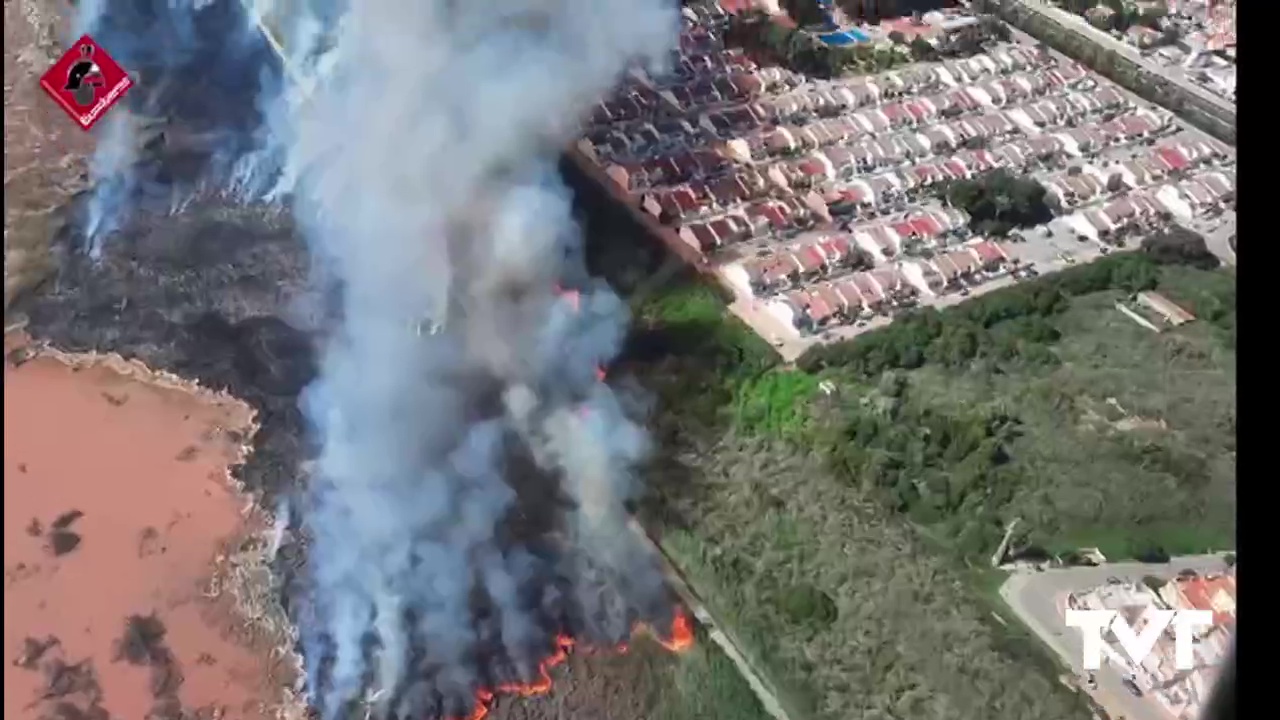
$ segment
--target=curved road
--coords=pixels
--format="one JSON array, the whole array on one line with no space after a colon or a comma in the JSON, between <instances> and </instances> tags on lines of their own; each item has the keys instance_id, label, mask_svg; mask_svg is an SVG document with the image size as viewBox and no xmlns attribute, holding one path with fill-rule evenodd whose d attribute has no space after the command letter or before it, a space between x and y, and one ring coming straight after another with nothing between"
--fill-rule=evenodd
<instances>
[{"instance_id":1,"label":"curved road","mask_svg":"<svg viewBox=\"0 0 1280 720\"><path fill-rule=\"evenodd\" d=\"M1200 555L1173 558L1170 563L1152 564L1132 562L1104 564L1096 567L1066 568L1041 571L1016 571L1000 588L1000 596L1025 625L1053 649L1077 676L1083 677L1082 646L1079 631L1066 627L1063 611L1067 594L1105 584L1112 577L1128 582L1139 582L1147 575L1170 579L1186 568L1202 574L1224 571L1227 567L1222 555ZM1133 696L1121 683L1121 674L1109 663L1096 673L1098 688L1090 694L1116 720L1173 720L1174 716L1155 698Z\"/></svg>"}]
</instances>

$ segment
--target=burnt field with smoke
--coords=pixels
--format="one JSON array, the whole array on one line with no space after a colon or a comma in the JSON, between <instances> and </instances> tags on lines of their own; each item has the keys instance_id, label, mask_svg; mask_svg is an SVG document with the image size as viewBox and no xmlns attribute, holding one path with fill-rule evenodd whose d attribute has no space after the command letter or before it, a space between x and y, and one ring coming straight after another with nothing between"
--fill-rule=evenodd
<instances>
[{"instance_id":1,"label":"burnt field with smoke","mask_svg":"<svg viewBox=\"0 0 1280 720\"><path fill-rule=\"evenodd\" d=\"M77 31L88 31L140 79L139 88L97 128L90 188L63 210L63 225L52 245L56 274L12 308L28 316L30 333L67 351L111 351L228 391L256 407L260 423L253 454L237 475L278 516L283 542L276 559L282 601L298 629L310 699L319 717L478 718L494 694L542 690L546 668L571 644L613 648L643 625L661 636L686 630L651 548L627 530L628 511L641 494L636 471L649 455L644 398L601 372L622 349L628 321L625 303L587 271L582 234L554 162L582 114L630 63L659 57L674 40L676 12L664 2L399 3L373 0L349 11L308 14L311 26L344 16L342 27L330 26L333 73L300 102L264 41L233 0L218 0L181 9L162 2L82 4ZM314 48L299 29L292 46L307 59Z\"/></svg>"},{"instance_id":2,"label":"burnt field with smoke","mask_svg":"<svg viewBox=\"0 0 1280 720\"><path fill-rule=\"evenodd\" d=\"M281 507L306 489L303 471L316 449L307 439L306 421L298 405L298 394L316 375L315 337L320 324L300 308L310 307L307 253L288 216L268 208L248 208L205 200L176 215L135 214L95 261L84 252L73 221L68 222L53 244L58 270L56 277L18 300L15 310L27 316L31 334L67 351L117 352L239 397L254 406L261 423L246 463L234 469L236 477L269 508ZM558 692L571 695L567 707L599 712L591 698L592 674L625 676L625 682L607 680L610 707L643 706L654 681L652 660L614 655L610 642L602 639L597 655L572 659L567 668L554 671ZM281 600L292 618L306 596L306 540L296 511L274 564ZM531 517L551 517L545 496L531 491L545 489L547 479L533 472L515 482L525 493L511 525L514 531ZM538 718L543 711L534 698L496 708L493 717ZM77 217L77 205L63 209L67 218ZM536 526L522 530L527 536L541 531Z\"/></svg>"}]
</instances>

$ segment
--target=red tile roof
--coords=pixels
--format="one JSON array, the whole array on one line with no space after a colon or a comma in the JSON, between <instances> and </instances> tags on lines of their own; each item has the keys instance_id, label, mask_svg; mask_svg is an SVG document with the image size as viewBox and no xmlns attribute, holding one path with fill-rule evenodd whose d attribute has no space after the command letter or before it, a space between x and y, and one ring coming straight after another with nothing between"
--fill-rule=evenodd
<instances>
[{"instance_id":1,"label":"red tile roof","mask_svg":"<svg viewBox=\"0 0 1280 720\"><path fill-rule=\"evenodd\" d=\"M1163 147L1156 150L1160 157L1175 171L1184 169L1190 165L1190 161L1179 149L1172 147Z\"/></svg>"},{"instance_id":2,"label":"red tile roof","mask_svg":"<svg viewBox=\"0 0 1280 720\"><path fill-rule=\"evenodd\" d=\"M826 167L822 162L814 158L809 158L796 163L796 168L802 173L809 176L825 176L826 172Z\"/></svg>"},{"instance_id":3,"label":"red tile roof","mask_svg":"<svg viewBox=\"0 0 1280 720\"><path fill-rule=\"evenodd\" d=\"M721 244L732 240L736 234L735 224L729 218L725 217L714 220L710 223L711 229L717 236Z\"/></svg>"},{"instance_id":4,"label":"red tile roof","mask_svg":"<svg viewBox=\"0 0 1280 720\"><path fill-rule=\"evenodd\" d=\"M879 285L885 292L890 293L914 290L914 286L910 285L897 267L881 267L870 271L869 274Z\"/></svg>"},{"instance_id":5,"label":"red tile roof","mask_svg":"<svg viewBox=\"0 0 1280 720\"><path fill-rule=\"evenodd\" d=\"M845 301L849 312L853 315L855 308L859 308L865 303L864 299L857 286L850 281L846 280L835 284L835 289Z\"/></svg>"},{"instance_id":6,"label":"red tile roof","mask_svg":"<svg viewBox=\"0 0 1280 720\"><path fill-rule=\"evenodd\" d=\"M1236 582L1234 577L1227 575L1220 575L1212 577L1195 577L1176 580L1179 593L1191 607L1200 610L1208 610L1214 612L1214 624L1223 624L1235 618L1234 605L1236 594ZM1220 593L1228 602L1228 607L1224 607L1217 602Z\"/></svg>"},{"instance_id":7,"label":"red tile roof","mask_svg":"<svg viewBox=\"0 0 1280 720\"><path fill-rule=\"evenodd\" d=\"M937 220L927 215L909 220L909 225L915 233L924 238L932 238L938 236L943 232L943 228Z\"/></svg>"},{"instance_id":8,"label":"red tile roof","mask_svg":"<svg viewBox=\"0 0 1280 720\"><path fill-rule=\"evenodd\" d=\"M933 257L932 263L942 277L948 282L952 281L960 274L960 270L953 261L952 261L945 255L942 255Z\"/></svg>"},{"instance_id":9,"label":"red tile roof","mask_svg":"<svg viewBox=\"0 0 1280 720\"><path fill-rule=\"evenodd\" d=\"M809 293L803 289L795 289L784 293L784 297L799 311L806 311L811 303L812 299Z\"/></svg>"},{"instance_id":10,"label":"red tile roof","mask_svg":"<svg viewBox=\"0 0 1280 720\"><path fill-rule=\"evenodd\" d=\"M790 225L790 209L785 205L771 201L767 201L754 204L748 207L746 211L749 216L762 217L776 229L781 230Z\"/></svg>"},{"instance_id":11,"label":"red tile roof","mask_svg":"<svg viewBox=\"0 0 1280 720\"><path fill-rule=\"evenodd\" d=\"M944 257L954 263L961 272L973 272L980 269L980 264L978 259L971 253L961 250L958 250L947 253Z\"/></svg>"},{"instance_id":12,"label":"red tile roof","mask_svg":"<svg viewBox=\"0 0 1280 720\"><path fill-rule=\"evenodd\" d=\"M815 296L834 311L843 311L846 307L846 303L844 299L834 288L830 283L824 283L815 287L811 291L811 295Z\"/></svg>"},{"instance_id":13,"label":"red tile roof","mask_svg":"<svg viewBox=\"0 0 1280 720\"><path fill-rule=\"evenodd\" d=\"M911 222L905 220L892 223L889 226L902 238L907 238L911 236L916 232Z\"/></svg>"},{"instance_id":14,"label":"red tile roof","mask_svg":"<svg viewBox=\"0 0 1280 720\"><path fill-rule=\"evenodd\" d=\"M806 310L810 318L816 322L821 322L831 317L836 311L837 307L832 306L827 300L822 297L820 293L809 293L809 304Z\"/></svg>"},{"instance_id":15,"label":"red tile roof","mask_svg":"<svg viewBox=\"0 0 1280 720\"><path fill-rule=\"evenodd\" d=\"M857 186L842 188L839 192L840 199L844 201L857 204L866 202L870 200L869 194L864 188Z\"/></svg>"},{"instance_id":16,"label":"red tile roof","mask_svg":"<svg viewBox=\"0 0 1280 720\"><path fill-rule=\"evenodd\" d=\"M719 246L719 239L716 233L710 226L705 223L697 223L686 226L695 239L702 250L710 250Z\"/></svg>"},{"instance_id":17,"label":"red tile roof","mask_svg":"<svg viewBox=\"0 0 1280 720\"><path fill-rule=\"evenodd\" d=\"M852 247L848 239L843 237L835 236L820 241L820 245L828 258L834 260L847 258L852 251Z\"/></svg>"},{"instance_id":18,"label":"red tile roof","mask_svg":"<svg viewBox=\"0 0 1280 720\"><path fill-rule=\"evenodd\" d=\"M761 279L767 282L772 283L786 278L798 270L798 264L793 256L789 253L783 253L772 258L771 259L773 263L766 265L761 275Z\"/></svg>"},{"instance_id":19,"label":"red tile roof","mask_svg":"<svg viewBox=\"0 0 1280 720\"><path fill-rule=\"evenodd\" d=\"M864 272L859 272L851 276L850 280L861 296L869 302L877 302L884 299L884 295L868 273Z\"/></svg>"},{"instance_id":20,"label":"red tile roof","mask_svg":"<svg viewBox=\"0 0 1280 720\"><path fill-rule=\"evenodd\" d=\"M826 264L826 259L822 254L819 248L811 244L807 244L797 249L794 254L798 261L803 272L813 272L822 268Z\"/></svg>"},{"instance_id":21,"label":"red tile roof","mask_svg":"<svg viewBox=\"0 0 1280 720\"><path fill-rule=\"evenodd\" d=\"M1001 248L993 242L989 241L982 241L969 246L984 266L989 266L1005 262L1008 258Z\"/></svg>"},{"instance_id":22,"label":"red tile roof","mask_svg":"<svg viewBox=\"0 0 1280 720\"><path fill-rule=\"evenodd\" d=\"M671 190L667 195L675 206L682 212L691 212L697 210L700 206L700 200L693 190L688 187L679 187Z\"/></svg>"}]
</instances>

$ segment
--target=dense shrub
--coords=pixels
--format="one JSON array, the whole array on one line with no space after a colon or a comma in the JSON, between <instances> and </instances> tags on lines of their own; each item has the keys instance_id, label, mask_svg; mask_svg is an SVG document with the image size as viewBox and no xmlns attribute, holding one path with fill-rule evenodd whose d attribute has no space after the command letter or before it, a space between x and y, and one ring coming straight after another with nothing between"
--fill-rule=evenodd
<instances>
[{"instance_id":1,"label":"dense shrub","mask_svg":"<svg viewBox=\"0 0 1280 720\"><path fill-rule=\"evenodd\" d=\"M1045 201L1046 189L1034 179L1017 176L1001 168L975 178L952 181L943 187L941 193L950 204L967 212L970 216L970 227L979 234L1001 236L1018 227L1030 227L1048 222L1053 216Z\"/></svg>"},{"instance_id":2,"label":"dense shrub","mask_svg":"<svg viewBox=\"0 0 1280 720\"><path fill-rule=\"evenodd\" d=\"M1141 249L1160 264L1179 265L1186 265L1203 270L1212 270L1219 267L1221 261L1208 249L1205 239L1197 233L1179 225L1174 225L1170 228L1161 230L1146 237L1141 244Z\"/></svg>"},{"instance_id":3,"label":"dense shrub","mask_svg":"<svg viewBox=\"0 0 1280 720\"><path fill-rule=\"evenodd\" d=\"M778 602L779 607L788 619L794 624L822 628L830 626L838 616L838 609L832 597L810 584L804 583L786 589L780 595Z\"/></svg>"},{"instance_id":4,"label":"dense shrub","mask_svg":"<svg viewBox=\"0 0 1280 720\"><path fill-rule=\"evenodd\" d=\"M984 295L941 311L931 308L909 312L888 326L845 342L816 346L797 360L803 370L813 371L837 367L864 377L873 377L890 368L914 369L928 362L955 367L983 357L1000 360L1053 361L1045 346L1057 340L1057 330L1049 319L1066 308L1071 297L1112 289L1134 292L1154 288L1159 279L1159 268L1149 256L1139 253L1120 253Z\"/></svg>"}]
</instances>

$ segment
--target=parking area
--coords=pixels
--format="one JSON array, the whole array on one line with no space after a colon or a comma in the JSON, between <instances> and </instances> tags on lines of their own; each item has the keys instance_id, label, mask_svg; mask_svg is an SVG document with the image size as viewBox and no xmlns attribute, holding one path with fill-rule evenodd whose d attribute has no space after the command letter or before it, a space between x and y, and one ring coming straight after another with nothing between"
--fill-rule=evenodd
<instances>
[{"instance_id":1,"label":"parking area","mask_svg":"<svg viewBox=\"0 0 1280 720\"><path fill-rule=\"evenodd\" d=\"M1021 240L1013 239L1005 244L1004 248L1024 266L1032 267L1040 272L1049 272L1083 262L1088 262L1102 255L1104 246L1086 238L1082 238L1060 218L1055 218L1047 224L1021 231Z\"/></svg>"}]
</instances>

